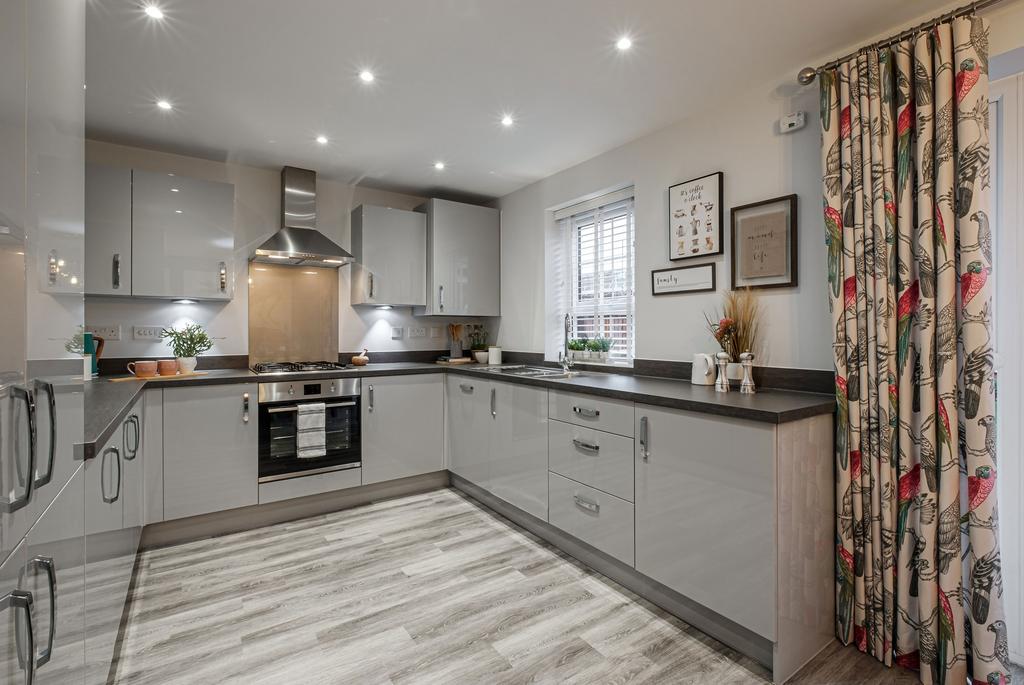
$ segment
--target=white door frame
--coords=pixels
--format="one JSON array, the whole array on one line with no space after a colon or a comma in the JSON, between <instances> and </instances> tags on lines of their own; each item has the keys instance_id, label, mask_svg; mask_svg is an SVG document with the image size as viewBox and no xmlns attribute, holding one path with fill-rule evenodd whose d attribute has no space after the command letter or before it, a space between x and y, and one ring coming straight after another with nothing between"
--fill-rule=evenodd
<instances>
[{"instance_id":1,"label":"white door frame","mask_svg":"<svg viewBox=\"0 0 1024 685\"><path fill-rule=\"evenodd\" d=\"M1024 490L1024 363L1020 342L1024 337L1024 243L1022 235L1024 214L1024 73L993 81L990 86L991 156L993 175L993 234L995 246L996 301L994 323L996 338L996 370L998 382L997 417L998 466L997 475L1004 600L1012 661L1024 664L1024 500L1020 497Z\"/></svg>"}]
</instances>

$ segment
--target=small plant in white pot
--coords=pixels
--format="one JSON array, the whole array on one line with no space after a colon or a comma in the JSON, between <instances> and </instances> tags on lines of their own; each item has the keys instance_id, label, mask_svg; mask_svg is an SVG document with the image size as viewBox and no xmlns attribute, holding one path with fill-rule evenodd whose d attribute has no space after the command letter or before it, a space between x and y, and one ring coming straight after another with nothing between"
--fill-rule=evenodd
<instances>
[{"instance_id":1,"label":"small plant in white pot","mask_svg":"<svg viewBox=\"0 0 1024 685\"><path fill-rule=\"evenodd\" d=\"M609 354L614 342L612 338L608 337L595 338L592 342L597 354L597 360L601 363L608 363Z\"/></svg>"},{"instance_id":2,"label":"small plant in white pot","mask_svg":"<svg viewBox=\"0 0 1024 685\"><path fill-rule=\"evenodd\" d=\"M164 329L160 336L168 340L168 344L177 360L179 372L184 375L194 373L197 363L197 357L212 348L213 342L201 325L192 323L179 330L171 329Z\"/></svg>"}]
</instances>

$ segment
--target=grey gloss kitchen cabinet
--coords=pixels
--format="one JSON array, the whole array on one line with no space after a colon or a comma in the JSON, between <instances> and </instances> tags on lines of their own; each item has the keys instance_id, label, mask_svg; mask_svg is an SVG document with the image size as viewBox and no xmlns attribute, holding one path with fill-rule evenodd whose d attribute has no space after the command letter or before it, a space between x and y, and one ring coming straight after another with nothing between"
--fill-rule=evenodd
<instances>
[{"instance_id":1,"label":"grey gloss kitchen cabinet","mask_svg":"<svg viewBox=\"0 0 1024 685\"><path fill-rule=\"evenodd\" d=\"M441 375L429 375L364 378L362 382L361 415L362 485L444 470L444 380Z\"/></svg>"},{"instance_id":2,"label":"grey gloss kitchen cabinet","mask_svg":"<svg viewBox=\"0 0 1024 685\"><path fill-rule=\"evenodd\" d=\"M351 211L352 252L356 260L351 266L351 305L365 305L422 306L426 304L426 217L423 213L380 206L362 205Z\"/></svg>"},{"instance_id":3,"label":"grey gloss kitchen cabinet","mask_svg":"<svg viewBox=\"0 0 1024 685\"><path fill-rule=\"evenodd\" d=\"M775 425L673 410L637 404L635 479L635 567L640 572L766 638L775 638Z\"/></svg>"},{"instance_id":4,"label":"grey gloss kitchen cabinet","mask_svg":"<svg viewBox=\"0 0 1024 685\"><path fill-rule=\"evenodd\" d=\"M542 520L547 520L548 502L548 455L547 432L548 399L546 390L515 384L480 380L454 375L447 376L449 444L449 468L457 475Z\"/></svg>"},{"instance_id":5,"label":"grey gloss kitchen cabinet","mask_svg":"<svg viewBox=\"0 0 1024 685\"><path fill-rule=\"evenodd\" d=\"M85 244L85 293L92 295L132 295L132 173L131 169L90 164L85 167L85 221L89 237Z\"/></svg>"},{"instance_id":6,"label":"grey gloss kitchen cabinet","mask_svg":"<svg viewBox=\"0 0 1024 685\"><path fill-rule=\"evenodd\" d=\"M418 209L427 213L427 301L422 313L426 315L459 316L500 316L500 212L496 209L438 199L431 199Z\"/></svg>"},{"instance_id":7,"label":"grey gloss kitchen cabinet","mask_svg":"<svg viewBox=\"0 0 1024 685\"><path fill-rule=\"evenodd\" d=\"M216 386L179 387L163 389L164 469L164 519L168 520L258 504L258 472L257 385L253 383Z\"/></svg>"},{"instance_id":8,"label":"grey gloss kitchen cabinet","mask_svg":"<svg viewBox=\"0 0 1024 685\"><path fill-rule=\"evenodd\" d=\"M233 294L234 212L234 188L231 184L185 177L172 174L132 170L132 294L136 296L183 298L210 300L230 300Z\"/></svg>"}]
</instances>

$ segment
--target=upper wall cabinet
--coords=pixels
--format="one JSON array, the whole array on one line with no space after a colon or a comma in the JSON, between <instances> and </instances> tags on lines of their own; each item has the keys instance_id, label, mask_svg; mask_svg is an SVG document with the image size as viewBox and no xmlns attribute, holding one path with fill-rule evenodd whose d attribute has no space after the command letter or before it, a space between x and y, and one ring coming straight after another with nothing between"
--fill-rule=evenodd
<instances>
[{"instance_id":1,"label":"upper wall cabinet","mask_svg":"<svg viewBox=\"0 0 1024 685\"><path fill-rule=\"evenodd\" d=\"M89 165L86 174L86 294L215 300L229 300L233 294L234 210L234 188L232 184L188 178L171 174Z\"/></svg>"},{"instance_id":2,"label":"upper wall cabinet","mask_svg":"<svg viewBox=\"0 0 1024 685\"><path fill-rule=\"evenodd\" d=\"M428 315L457 316L500 316L500 212L496 209L436 199L432 199L419 208L427 217L427 301L422 313Z\"/></svg>"},{"instance_id":3,"label":"upper wall cabinet","mask_svg":"<svg viewBox=\"0 0 1024 685\"><path fill-rule=\"evenodd\" d=\"M194 179L163 173L133 171L133 202L132 206L133 264L132 291L135 296L174 297L214 300L232 298L231 262L234 250L234 225L233 220L234 188L231 184Z\"/></svg>"},{"instance_id":4,"label":"upper wall cabinet","mask_svg":"<svg viewBox=\"0 0 1024 685\"><path fill-rule=\"evenodd\" d=\"M86 293L97 295L132 295L132 171L127 169L87 164L85 183L86 192L85 221L87 227L85 285Z\"/></svg>"},{"instance_id":5,"label":"upper wall cabinet","mask_svg":"<svg viewBox=\"0 0 1024 685\"><path fill-rule=\"evenodd\" d=\"M422 306L426 304L426 217L423 213L377 206L361 205L351 212L352 250L357 261L352 265L351 304L358 305Z\"/></svg>"}]
</instances>

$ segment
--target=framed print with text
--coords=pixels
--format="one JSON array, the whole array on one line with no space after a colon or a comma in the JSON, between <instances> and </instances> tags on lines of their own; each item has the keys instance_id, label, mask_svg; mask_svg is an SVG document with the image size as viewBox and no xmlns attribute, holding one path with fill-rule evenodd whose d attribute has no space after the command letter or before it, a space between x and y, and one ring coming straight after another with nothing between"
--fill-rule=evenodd
<instances>
[{"instance_id":1,"label":"framed print with text","mask_svg":"<svg viewBox=\"0 0 1024 685\"><path fill-rule=\"evenodd\" d=\"M716 172L705 176L671 186L669 190L669 259L673 261L691 258L723 254L723 221L722 198L723 172Z\"/></svg>"},{"instance_id":2,"label":"framed print with text","mask_svg":"<svg viewBox=\"0 0 1024 685\"><path fill-rule=\"evenodd\" d=\"M797 195L794 194L732 208L731 213L731 289L746 287L759 288L794 287L798 285L797 206Z\"/></svg>"}]
</instances>

